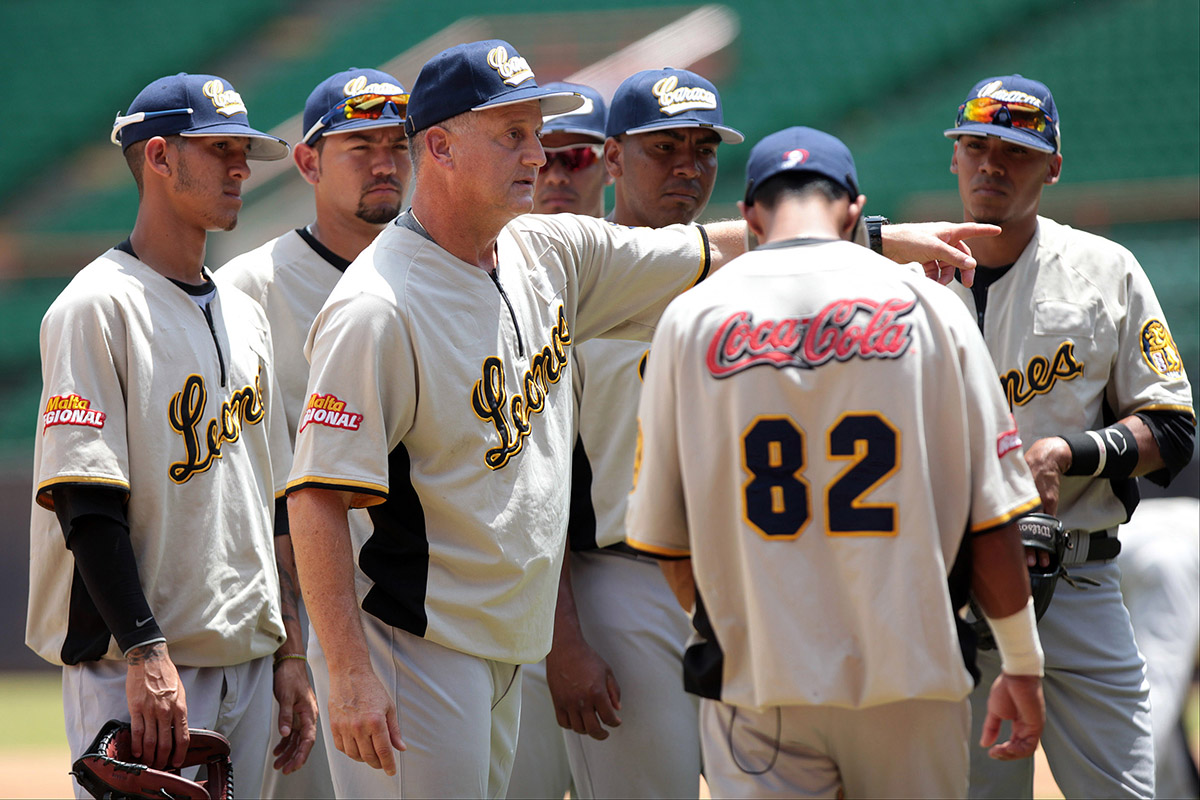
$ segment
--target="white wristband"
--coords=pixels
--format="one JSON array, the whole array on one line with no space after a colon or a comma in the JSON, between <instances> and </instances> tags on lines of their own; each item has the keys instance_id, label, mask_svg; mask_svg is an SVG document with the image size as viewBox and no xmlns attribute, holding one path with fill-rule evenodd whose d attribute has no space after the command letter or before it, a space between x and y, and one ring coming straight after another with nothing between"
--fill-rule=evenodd
<instances>
[{"instance_id":1,"label":"white wristband","mask_svg":"<svg viewBox=\"0 0 1200 800\"><path fill-rule=\"evenodd\" d=\"M987 618L1000 654L1003 672L1013 675L1033 675L1042 676L1044 669L1044 657L1037 631L1033 600L1031 596L1022 610L1003 618L997 619Z\"/></svg>"}]
</instances>

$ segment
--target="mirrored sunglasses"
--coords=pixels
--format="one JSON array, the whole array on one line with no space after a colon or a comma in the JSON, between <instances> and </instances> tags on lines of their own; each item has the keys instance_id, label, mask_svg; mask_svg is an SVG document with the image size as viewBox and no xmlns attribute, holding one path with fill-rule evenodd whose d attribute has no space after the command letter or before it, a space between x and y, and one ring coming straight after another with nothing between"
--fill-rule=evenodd
<instances>
[{"instance_id":1,"label":"mirrored sunglasses","mask_svg":"<svg viewBox=\"0 0 1200 800\"><path fill-rule=\"evenodd\" d=\"M390 103L401 120L396 124L401 124L406 113L409 94L393 94L387 95L372 93L366 93L345 98L330 109L304 134L303 141L307 144L311 145L321 130L332 125L335 120L378 119L382 117Z\"/></svg>"},{"instance_id":2,"label":"mirrored sunglasses","mask_svg":"<svg viewBox=\"0 0 1200 800\"><path fill-rule=\"evenodd\" d=\"M956 126L960 126L967 122L999 125L1041 132L1045 130L1048 124L1052 124L1043 110L1031 104L1003 101L988 97L974 98L960 106Z\"/></svg>"},{"instance_id":3,"label":"mirrored sunglasses","mask_svg":"<svg viewBox=\"0 0 1200 800\"><path fill-rule=\"evenodd\" d=\"M597 162L603 149L603 144L586 144L551 148L543 148L546 155L546 163L541 168L541 172L549 169L556 163L560 163L567 172L573 173L588 168Z\"/></svg>"}]
</instances>

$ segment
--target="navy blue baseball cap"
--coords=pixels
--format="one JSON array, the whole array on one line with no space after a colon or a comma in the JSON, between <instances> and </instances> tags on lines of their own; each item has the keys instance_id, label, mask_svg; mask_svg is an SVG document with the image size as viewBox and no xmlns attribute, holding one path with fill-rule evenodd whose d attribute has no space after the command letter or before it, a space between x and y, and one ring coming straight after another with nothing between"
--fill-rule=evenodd
<instances>
[{"instance_id":1,"label":"navy blue baseball cap","mask_svg":"<svg viewBox=\"0 0 1200 800\"><path fill-rule=\"evenodd\" d=\"M555 91L572 91L584 96L584 104L579 109L545 119L542 134L557 132L591 136L602 142L606 137L605 129L607 116L607 106L602 95L594 88L586 85L566 82L550 82L542 88Z\"/></svg>"},{"instance_id":2,"label":"navy blue baseball cap","mask_svg":"<svg viewBox=\"0 0 1200 800\"><path fill-rule=\"evenodd\" d=\"M1047 153L1058 153L1062 147L1058 115L1052 94L1048 88L1040 82L1015 74L984 79L975 85L958 111L955 127L943 131L947 138L956 138L964 134L995 137Z\"/></svg>"},{"instance_id":3,"label":"navy blue baseball cap","mask_svg":"<svg viewBox=\"0 0 1200 800\"><path fill-rule=\"evenodd\" d=\"M231 136L249 137L251 141L246 156L254 160L278 160L286 157L290 149L286 141L249 127L247 110L240 95L229 82L216 76L180 73L173 76L160 78L147 86L136 96L125 115L117 115L109 138L124 149L133 144L156 136L181 135L186 137Z\"/></svg>"},{"instance_id":4,"label":"navy blue baseball cap","mask_svg":"<svg viewBox=\"0 0 1200 800\"><path fill-rule=\"evenodd\" d=\"M746 205L753 205L755 192L770 178L785 172L812 172L830 179L850 192L852 200L859 195L857 174L853 158L845 144L830 134L811 128L798 126L785 129L769 135L752 148L747 164L747 181L744 201Z\"/></svg>"},{"instance_id":5,"label":"navy blue baseball cap","mask_svg":"<svg viewBox=\"0 0 1200 800\"><path fill-rule=\"evenodd\" d=\"M737 144L745 140L743 134L723 123L722 105L718 91L712 83L695 73L684 69L664 68L656 70L643 70L626 79L616 90L610 108L606 129L607 136L616 136L627 133L634 134L676 128L710 128L719 133L722 143Z\"/></svg>"},{"instance_id":6,"label":"navy blue baseball cap","mask_svg":"<svg viewBox=\"0 0 1200 800\"><path fill-rule=\"evenodd\" d=\"M323 135L348 131L403 125L406 112L408 94L398 79L380 70L352 68L337 73L322 81L310 94L306 102L303 117L304 143L311 146ZM375 103L365 112L347 106L346 100L366 95L390 98Z\"/></svg>"},{"instance_id":7,"label":"navy blue baseball cap","mask_svg":"<svg viewBox=\"0 0 1200 800\"><path fill-rule=\"evenodd\" d=\"M408 136L459 114L534 100L540 100L543 115L548 116L566 113L580 108L584 103L583 97L575 91L552 90L539 87L528 63L512 45L502 40L494 39L463 44L448 48L432 58L422 67L410 95L405 126Z\"/></svg>"}]
</instances>

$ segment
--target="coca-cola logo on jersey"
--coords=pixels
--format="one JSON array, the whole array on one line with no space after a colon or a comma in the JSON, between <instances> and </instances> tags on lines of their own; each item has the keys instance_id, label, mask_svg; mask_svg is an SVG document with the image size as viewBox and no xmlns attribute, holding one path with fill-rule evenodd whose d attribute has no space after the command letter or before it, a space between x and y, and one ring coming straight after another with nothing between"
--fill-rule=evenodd
<instances>
[{"instance_id":1,"label":"coca-cola logo on jersey","mask_svg":"<svg viewBox=\"0 0 1200 800\"><path fill-rule=\"evenodd\" d=\"M859 298L834 301L811 316L756 320L750 312L742 311L732 314L719 326L709 346L706 360L709 371L715 378L724 378L757 365L811 369L832 361L844 362L854 358L873 359L893 359L902 356L911 346L911 321L903 319L915 308L916 300L889 299L884 301Z\"/></svg>"}]
</instances>

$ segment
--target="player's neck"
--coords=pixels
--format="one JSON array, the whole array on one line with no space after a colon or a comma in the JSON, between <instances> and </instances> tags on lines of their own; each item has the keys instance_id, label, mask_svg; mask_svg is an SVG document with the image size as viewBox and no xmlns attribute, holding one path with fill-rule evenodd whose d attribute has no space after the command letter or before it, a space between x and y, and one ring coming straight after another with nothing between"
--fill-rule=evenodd
<instances>
[{"instance_id":1,"label":"player's neck","mask_svg":"<svg viewBox=\"0 0 1200 800\"><path fill-rule=\"evenodd\" d=\"M843 238L839 225L839 218L833 205L825 201L806 198L785 200L769 213L760 215L759 220L763 227L763 234L759 240L761 244L800 238L837 240Z\"/></svg>"},{"instance_id":2,"label":"player's neck","mask_svg":"<svg viewBox=\"0 0 1200 800\"><path fill-rule=\"evenodd\" d=\"M973 256L980 267L989 268L1002 267L1015 263L1034 236L1037 226L1036 214L1000 223L1002 230L999 236L973 239L969 243ZM964 214L964 221L971 222L976 221L968 214Z\"/></svg>"},{"instance_id":3,"label":"player's neck","mask_svg":"<svg viewBox=\"0 0 1200 800\"><path fill-rule=\"evenodd\" d=\"M323 214L318 208L317 219L309 227L310 232L323 245L336 255L348 261L353 261L378 235L386 227L386 223L374 225L355 218L351 220L340 219L335 215Z\"/></svg>"},{"instance_id":4,"label":"player's neck","mask_svg":"<svg viewBox=\"0 0 1200 800\"><path fill-rule=\"evenodd\" d=\"M130 242L139 259L148 266L166 277L189 284L201 284L204 280L203 271L206 243L206 231L183 223L178 219L161 214L153 215L139 209L138 217L130 237Z\"/></svg>"},{"instance_id":5,"label":"player's neck","mask_svg":"<svg viewBox=\"0 0 1200 800\"><path fill-rule=\"evenodd\" d=\"M412 202L412 212L436 244L460 260L491 273L496 267L495 244L504 224L487 223L472 215L467 210L454 207L452 203L440 202L435 198L436 192L423 191L419 185L414 191Z\"/></svg>"}]
</instances>

